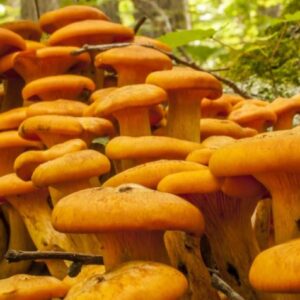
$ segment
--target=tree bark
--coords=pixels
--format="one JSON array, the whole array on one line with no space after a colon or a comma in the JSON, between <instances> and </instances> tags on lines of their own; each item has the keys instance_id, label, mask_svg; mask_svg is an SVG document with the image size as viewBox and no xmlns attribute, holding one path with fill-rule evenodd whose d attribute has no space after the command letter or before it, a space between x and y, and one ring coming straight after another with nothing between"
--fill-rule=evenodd
<instances>
[{"instance_id":1,"label":"tree bark","mask_svg":"<svg viewBox=\"0 0 300 300\"><path fill-rule=\"evenodd\" d=\"M106 15L110 17L110 19L114 22L120 23L121 22L119 14L119 1L117 0L105 0L107 1L103 1L99 7Z\"/></svg>"},{"instance_id":2,"label":"tree bark","mask_svg":"<svg viewBox=\"0 0 300 300\"><path fill-rule=\"evenodd\" d=\"M190 28L190 23L188 11L188 0L160 0L156 1L150 0L133 0L137 12L134 17L139 20L142 16L146 16L150 20L151 24L142 28L141 33L150 36L156 37L168 32L178 29L183 29Z\"/></svg>"},{"instance_id":3,"label":"tree bark","mask_svg":"<svg viewBox=\"0 0 300 300\"><path fill-rule=\"evenodd\" d=\"M24 19L30 19L34 21L37 21L42 14L48 11L50 11L59 8L59 1L57 0L46 0L48 1L42 0L21 0L21 18Z\"/></svg>"}]
</instances>

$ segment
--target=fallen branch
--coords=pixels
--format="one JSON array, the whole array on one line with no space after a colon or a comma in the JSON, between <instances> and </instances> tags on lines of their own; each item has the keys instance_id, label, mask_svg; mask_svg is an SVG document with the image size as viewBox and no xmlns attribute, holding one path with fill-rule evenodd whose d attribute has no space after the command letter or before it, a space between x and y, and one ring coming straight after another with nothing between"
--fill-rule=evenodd
<instances>
[{"instance_id":1,"label":"fallen branch","mask_svg":"<svg viewBox=\"0 0 300 300\"><path fill-rule=\"evenodd\" d=\"M221 292L230 300L246 300L242 297L235 291L219 276L217 272L211 272L211 282L213 287L217 290Z\"/></svg>"},{"instance_id":2,"label":"fallen branch","mask_svg":"<svg viewBox=\"0 0 300 300\"><path fill-rule=\"evenodd\" d=\"M17 262L25 260L46 260L53 259L66 260L84 264L103 264L103 257L95 255L89 255L78 253L63 252L49 251L30 251L12 250L8 250L4 256L6 260L10 263Z\"/></svg>"},{"instance_id":3,"label":"fallen branch","mask_svg":"<svg viewBox=\"0 0 300 300\"><path fill-rule=\"evenodd\" d=\"M229 87L236 93L247 99L253 98L241 89L233 82L230 80L216 74L208 70L202 68L193 62L189 62L185 60L180 58L172 53L158 48L153 45L147 44L143 44L128 42L123 43L118 43L98 45L85 45L81 48L70 53L73 55L78 55L85 52L96 51L100 51L98 52L104 51L115 48L119 48L126 47L132 45L137 45L145 47L154 49L163 53L171 58L175 63L187 66L196 70L205 72L209 73L215 77Z\"/></svg>"},{"instance_id":4,"label":"fallen branch","mask_svg":"<svg viewBox=\"0 0 300 300\"><path fill-rule=\"evenodd\" d=\"M134 27L134 33L136 34L139 30L143 24L144 24L147 19L147 18L148 17L144 16L139 20L138 21Z\"/></svg>"}]
</instances>

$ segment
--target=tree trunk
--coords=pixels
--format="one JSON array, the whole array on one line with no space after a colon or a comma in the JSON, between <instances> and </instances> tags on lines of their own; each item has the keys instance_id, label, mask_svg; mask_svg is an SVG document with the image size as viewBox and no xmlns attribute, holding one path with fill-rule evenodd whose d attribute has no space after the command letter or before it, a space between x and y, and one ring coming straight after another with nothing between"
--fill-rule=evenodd
<instances>
[{"instance_id":1,"label":"tree trunk","mask_svg":"<svg viewBox=\"0 0 300 300\"><path fill-rule=\"evenodd\" d=\"M113 22L121 23L119 22L121 22L119 14L119 10L118 5L119 7L119 1L117 0L105 0L107 1L103 1L99 7L106 15L110 17Z\"/></svg>"},{"instance_id":2,"label":"tree trunk","mask_svg":"<svg viewBox=\"0 0 300 300\"><path fill-rule=\"evenodd\" d=\"M183 29L190 28L190 21L188 11L188 0L160 0L156 1L148 0L133 0L137 12L135 16L137 20L144 16L148 18L151 23L150 25L148 21L142 29L140 33L150 36L156 37L168 32L178 29Z\"/></svg>"},{"instance_id":3,"label":"tree trunk","mask_svg":"<svg viewBox=\"0 0 300 300\"><path fill-rule=\"evenodd\" d=\"M48 1L42 0L21 0L21 18L24 19L30 19L34 21L37 21L42 14L48 11L50 11L59 8L59 1L57 0L46 0Z\"/></svg>"}]
</instances>

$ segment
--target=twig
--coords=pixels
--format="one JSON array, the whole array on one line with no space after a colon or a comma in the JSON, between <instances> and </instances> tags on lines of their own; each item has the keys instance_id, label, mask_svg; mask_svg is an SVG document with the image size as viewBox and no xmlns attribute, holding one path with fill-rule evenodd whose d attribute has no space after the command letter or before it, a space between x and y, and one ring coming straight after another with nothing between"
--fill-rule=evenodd
<instances>
[{"instance_id":1,"label":"twig","mask_svg":"<svg viewBox=\"0 0 300 300\"><path fill-rule=\"evenodd\" d=\"M209 73L228 86L236 93L247 99L251 99L251 96L249 95L244 91L239 88L235 83L208 70L202 68L193 62L187 62L187 61L183 59L178 57L172 53L158 48L152 45L126 42L127 43L102 44L104 45L85 45L81 48L70 53L73 55L78 55L84 52L95 51L99 51L99 52L108 50L114 48L119 48L128 46L133 45L139 45L145 47L154 49L163 53L167 55L174 61L179 64L181 64L197 70Z\"/></svg>"},{"instance_id":2,"label":"twig","mask_svg":"<svg viewBox=\"0 0 300 300\"><path fill-rule=\"evenodd\" d=\"M138 21L134 27L134 32L135 34L138 33L138 32L141 27L145 22L147 19L146 15L145 17L144 15L142 18L138 20Z\"/></svg>"},{"instance_id":3,"label":"twig","mask_svg":"<svg viewBox=\"0 0 300 300\"><path fill-rule=\"evenodd\" d=\"M226 295L229 300L246 300L242 297L236 292L221 278L214 272L211 275L211 282L213 287L219 291Z\"/></svg>"},{"instance_id":4,"label":"twig","mask_svg":"<svg viewBox=\"0 0 300 300\"><path fill-rule=\"evenodd\" d=\"M37 15L37 19L41 18L40 17L40 12L38 0L34 0L36 13Z\"/></svg>"},{"instance_id":5,"label":"twig","mask_svg":"<svg viewBox=\"0 0 300 300\"><path fill-rule=\"evenodd\" d=\"M75 253L50 251L30 251L12 250L8 250L4 256L6 260L10 263L17 262L25 260L31 260L58 259L65 260L82 263L83 264L103 264L103 257L95 255L88 255L79 253Z\"/></svg>"}]
</instances>

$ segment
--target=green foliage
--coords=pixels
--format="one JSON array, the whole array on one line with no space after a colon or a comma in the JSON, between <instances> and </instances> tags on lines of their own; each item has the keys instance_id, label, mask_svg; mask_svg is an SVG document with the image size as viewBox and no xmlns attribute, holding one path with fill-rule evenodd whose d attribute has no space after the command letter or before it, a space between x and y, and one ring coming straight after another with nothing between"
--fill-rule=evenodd
<instances>
[{"instance_id":1,"label":"green foliage","mask_svg":"<svg viewBox=\"0 0 300 300\"><path fill-rule=\"evenodd\" d=\"M215 30L211 29L203 30L199 29L195 29L193 30L182 30L168 33L160 37L159 40L167 44L173 48L188 44L190 42L202 40L209 38L213 36L215 32Z\"/></svg>"}]
</instances>

